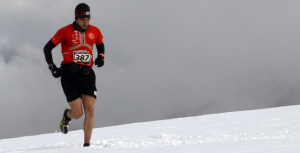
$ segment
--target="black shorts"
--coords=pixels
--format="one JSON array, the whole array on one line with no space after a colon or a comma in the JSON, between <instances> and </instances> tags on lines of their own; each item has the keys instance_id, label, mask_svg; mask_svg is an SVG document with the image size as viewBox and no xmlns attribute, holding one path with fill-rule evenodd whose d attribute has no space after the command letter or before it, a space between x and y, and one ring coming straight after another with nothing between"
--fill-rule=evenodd
<instances>
[{"instance_id":1,"label":"black shorts","mask_svg":"<svg viewBox=\"0 0 300 153\"><path fill-rule=\"evenodd\" d=\"M78 72L72 74L62 70L61 80L61 84L64 92L66 96L67 102L71 102L79 98L83 94L92 96L96 98L97 93L96 84L96 79L94 71L91 69L89 74L85 75L82 74Z\"/></svg>"}]
</instances>

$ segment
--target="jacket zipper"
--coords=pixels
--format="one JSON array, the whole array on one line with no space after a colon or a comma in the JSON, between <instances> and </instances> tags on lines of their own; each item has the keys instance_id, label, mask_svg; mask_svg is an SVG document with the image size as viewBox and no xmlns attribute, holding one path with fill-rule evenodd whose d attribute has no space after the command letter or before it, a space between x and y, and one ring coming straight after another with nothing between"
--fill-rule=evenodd
<instances>
[{"instance_id":1,"label":"jacket zipper","mask_svg":"<svg viewBox=\"0 0 300 153\"><path fill-rule=\"evenodd\" d=\"M84 39L84 32L82 32L83 40L83 44L85 40Z\"/></svg>"}]
</instances>

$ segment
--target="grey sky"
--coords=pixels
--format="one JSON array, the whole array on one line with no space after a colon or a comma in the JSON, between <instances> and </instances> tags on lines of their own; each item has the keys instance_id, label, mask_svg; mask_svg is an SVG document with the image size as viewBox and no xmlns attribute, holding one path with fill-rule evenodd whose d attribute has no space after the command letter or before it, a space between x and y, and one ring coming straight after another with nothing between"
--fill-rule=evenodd
<instances>
[{"instance_id":1,"label":"grey sky","mask_svg":"<svg viewBox=\"0 0 300 153\"><path fill-rule=\"evenodd\" d=\"M260 0L145 0L88 0L84 1L72 0L45 0L41 1L33 0L13 0L7 1L1 0L0 5L1 18L0 31L0 71L2 75L0 91L1 95L0 120L0 139L59 131L59 122L61 118L63 109L68 105L62 90L59 79L54 79L47 67L42 50L44 46L55 33L59 29L74 21L74 8L79 2L84 2L91 6L91 24L99 27L104 36L104 42L106 49L106 62L103 68L94 68L97 76L98 99L96 103L95 118L95 128L129 123L216 113L300 104L300 62L299 58L300 40L300 12L299 7L300 1ZM54 62L59 65L62 59L59 45L53 51ZM82 119L71 122L71 130L82 129Z\"/></svg>"}]
</instances>

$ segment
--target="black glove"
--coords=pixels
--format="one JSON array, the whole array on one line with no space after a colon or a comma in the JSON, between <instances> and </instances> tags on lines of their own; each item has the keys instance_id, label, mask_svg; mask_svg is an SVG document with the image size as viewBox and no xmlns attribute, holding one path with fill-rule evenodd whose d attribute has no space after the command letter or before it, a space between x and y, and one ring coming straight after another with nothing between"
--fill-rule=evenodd
<instances>
[{"instance_id":1,"label":"black glove","mask_svg":"<svg viewBox=\"0 0 300 153\"><path fill-rule=\"evenodd\" d=\"M99 54L95 60L95 65L98 67L102 67L104 64L105 55L103 54Z\"/></svg>"},{"instance_id":2,"label":"black glove","mask_svg":"<svg viewBox=\"0 0 300 153\"><path fill-rule=\"evenodd\" d=\"M52 74L55 78L57 78L61 76L61 70L57 68L55 64L51 63L49 65L49 69L51 70Z\"/></svg>"}]
</instances>

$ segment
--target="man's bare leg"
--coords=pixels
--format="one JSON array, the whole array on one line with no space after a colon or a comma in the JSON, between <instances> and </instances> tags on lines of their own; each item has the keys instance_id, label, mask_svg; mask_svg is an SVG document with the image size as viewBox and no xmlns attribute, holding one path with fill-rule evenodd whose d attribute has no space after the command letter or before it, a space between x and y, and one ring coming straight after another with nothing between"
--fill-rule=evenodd
<instances>
[{"instance_id":1,"label":"man's bare leg","mask_svg":"<svg viewBox=\"0 0 300 153\"><path fill-rule=\"evenodd\" d=\"M87 95L81 95L83 105L84 109L85 116L83 129L84 131L84 143L90 143L92 132L94 124L94 105L96 100L93 96Z\"/></svg>"},{"instance_id":2,"label":"man's bare leg","mask_svg":"<svg viewBox=\"0 0 300 153\"><path fill-rule=\"evenodd\" d=\"M69 131L70 127L70 123L71 119L78 119L82 116L83 112L82 107L81 100L82 99L78 98L76 100L69 102L70 108L66 108L64 111L63 117L60 123L60 129L63 134L67 134Z\"/></svg>"},{"instance_id":3,"label":"man's bare leg","mask_svg":"<svg viewBox=\"0 0 300 153\"><path fill-rule=\"evenodd\" d=\"M67 113L67 116L72 119L79 119L83 114L83 112L81 100L80 98L79 98L71 102L69 102L69 103L71 110L70 109Z\"/></svg>"}]
</instances>

